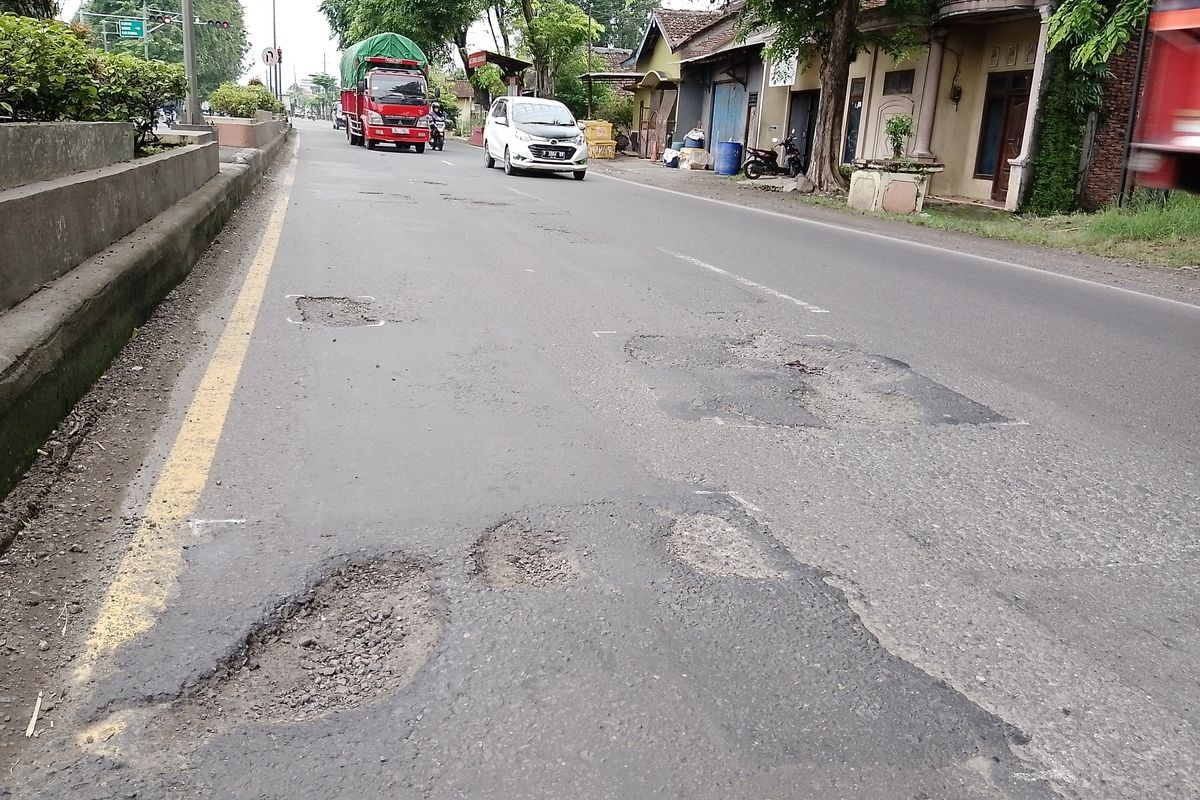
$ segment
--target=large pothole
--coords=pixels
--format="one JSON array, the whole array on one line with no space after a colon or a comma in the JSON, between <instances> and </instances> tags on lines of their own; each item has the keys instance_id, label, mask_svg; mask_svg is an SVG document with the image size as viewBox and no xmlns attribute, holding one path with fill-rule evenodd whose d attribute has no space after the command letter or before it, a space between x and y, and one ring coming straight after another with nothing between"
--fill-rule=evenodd
<instances>
[{"instance_id":1,"label":"large pothole","mask_svg":"<svg viewBox=\"0 0 1200 800\"><path fill-rule=\"evenodd\" d=\"M375 309L373 303L366 299L327 296L321 297L301 296L295 298L295 303L300 315L300 322L307 324L316 324L332 327L380 326L386 322Z\"/></svg>"},{"instance_id":2,"label":"large pothole","mask_svg":"<svg viewBox=\"0 0 1200 800\"><path fill-rule=\"evenodd\" d=\"M532 526L518 520L507 520L488 530L480 537L473 551L476 574L488 587L506 589L534 588L538 589L559 587L574 581L582 572L577 558L567 547L566 537L552 531L536 530Z\"/></svg>"},{"instance_id":3,"label":"large pothole","mask_svg":"<svg viewBox=\"0 0 1200 800\"><path fill-rule=\"evenodd\" d=\"M784 573L772 565L765 552L743 531L726 519L710 514L698 513L682 516L676 519L666 537L666 549L672 556L700 573L715 576L764 580L782 578Z\"/></svg>"},{"instance_id":4,"label":"large pothole","mask_svg":"<svg viewBox=\"0 0 1200 800\"><path fill-rule=\"evenodd\" d=\"M442 622L435 608L429 575L422 567L405 561L376 561L347 565L322 582L307 601L279 608L274 621L251 635L241 653L196 688L192 701L206 708L209 716L271 721L300 721L321 717L335 711L367 705L404 687L428 659L440 636Z\"/></svg>"}]
</instances>

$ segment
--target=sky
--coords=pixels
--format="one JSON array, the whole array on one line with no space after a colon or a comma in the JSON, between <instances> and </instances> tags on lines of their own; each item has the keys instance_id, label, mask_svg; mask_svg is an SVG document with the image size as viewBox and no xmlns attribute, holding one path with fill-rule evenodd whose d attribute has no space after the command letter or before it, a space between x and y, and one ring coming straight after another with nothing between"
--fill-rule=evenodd
<instances>
[{"instance_id":1,"label":"sky","mask_svg":"<svg viewBox=\"0 0 1200 800\"><path fill-rule=\"evenodd\" d=\"M275 0L275 21L279 46L284 50L283 71L283 85L291 85L293 74L300 79L323 69L334 75L338 73L339 53L324 17L318 10L320 0ZM262 51L272 45L272 0L243 0L250 49L247 55L250 66L242 77L243 81L266 73L261 61ZM469 44L474 48L492 47L492 41L486 25L477 25L470 31ZM668 0L662 4L667 7L705 7L709 0ZM64 0L62 18L69 18L78 10L81 0ZM204 0L195 0L198 14L203 15Z\"/></svg>"}]
</instances>

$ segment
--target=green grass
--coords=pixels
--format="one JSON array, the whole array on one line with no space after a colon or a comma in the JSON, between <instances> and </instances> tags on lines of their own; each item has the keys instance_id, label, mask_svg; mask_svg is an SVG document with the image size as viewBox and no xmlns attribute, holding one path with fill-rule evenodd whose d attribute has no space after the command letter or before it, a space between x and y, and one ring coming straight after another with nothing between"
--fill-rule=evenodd
<instances>
[{"instance_id":1,"label":"green grass","mask_svg":"<svg viewBox=\"0 0 1200 800\"><path fill-rule=\"evenodd\" d=\"M1080 213L1042 217L1020 216L981 206L942 204L927 204L924 215L882 215L913 224L1141 263L1149 263L1184 269L1200 269L1200 196L1174 191L1164 202L1160 195L1148 193L1138 196L1124 208L1112 207L1093 214ZM813 198L800 198L805 202L813 202Z\"/></svg>"}]
</instances>

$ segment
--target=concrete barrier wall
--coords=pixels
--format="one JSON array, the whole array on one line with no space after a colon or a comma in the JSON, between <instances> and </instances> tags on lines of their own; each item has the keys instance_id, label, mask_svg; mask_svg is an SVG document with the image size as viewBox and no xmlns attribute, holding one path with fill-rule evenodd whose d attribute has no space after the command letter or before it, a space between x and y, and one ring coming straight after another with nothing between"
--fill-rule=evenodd
<instances>
[{"instance_id":1,"label":"concrete barrier wall","mask_svg":"<svg viewBox=\"0 0 1200 800\"><path fill-rule=\"evenodd\" d=\"M0 126L0 191L15 187L104 167L134 158L134 129L130 123L108 122L92 123L64 122L60 123L6 123Z\"/></svg>"},{"instance_id":2,"label":"concrete barrier wall","mask_svg":"<svg viewBox=\"0 0 1200 800\"><path fill-rule=\"evenodd\" d=\"M222 147L257 148L261 149L288 129L287 120L276 120L272 117L266 120L257 120L245 118L217 117L206 118L216 132L219 143Z\"/></svg>"},{"instance_id":3,"label":"concrete barrier wall","mask_svg":"<svg viewBox=\"0 0 1200 800\"><path fill-rule=\"evenodd\" d=\"M51 281L59 277L196 191L219 172L219 149L215 143L184 147L170 152L0 192L0 312L12 307Z\"/></svg>"},{"instance_id":4,"label":"concrete barrier wall","mask_svg":"<svg viewBox=\"0 0 1200 800\"><path fill-rule=\"evenodd\" d=\"M243 163L223 165L218 176L112 247L110 252L91 258L11 310L0 315L0 498L9 491L35 457L37 448L108 366L114 356L170 290L183 279L288 140L280 136L263 151L252 153ZM9 543L0 539L0 554Z\"/></svg>"}]
</instances>

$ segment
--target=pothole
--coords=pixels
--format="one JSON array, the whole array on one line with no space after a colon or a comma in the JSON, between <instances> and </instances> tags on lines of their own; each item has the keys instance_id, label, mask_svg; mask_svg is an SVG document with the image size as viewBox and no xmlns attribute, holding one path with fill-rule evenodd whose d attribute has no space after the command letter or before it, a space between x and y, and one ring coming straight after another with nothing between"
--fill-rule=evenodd
<instances>
[{"instance_id":1,"label":"pothole","mask_svg":"<svg viewBox=\"0 0 1200 800\"><path fill-rule=\"evenodd\" d=\"M666 548L669 554L698 572L714 576L766 580L782 578L785 573L773 567L765 553L749 537L746 533L727 520L711 514L700 513L677 517L666 537Z\"/></svg>"},{"instance_id":2,"label":"pothole","mask_svg":"<svg viewBox=\"0 0 1200 800\"><path fill-rule=\"evenodd\" d=\"M539 531L520 521L508 520L484 532L473 549L476 573L485 584L493 588L508 589L533 588L554 588L573 582L582 572L576 556L566 546L566 537L551 531Z\"/></svg>"},{"instance_id":3,"label":"pothole","mask_svg":"<svg viewBox=\"0 0 1200 800\"><path fill-rule=\"evenodd\" d=\"M272 622L250 635L242 652L196 688L191 698L216 716L272 721L300 721L322 717L336 711L364 706L393 693L408 683L430 656L440 636L442 622L435 608L429 575L422 567L409 562L388 560L346 565L321 583L307 601L281 607Z\"/></svg>"},{"instance_id":4,"label":"pothole","mask_svg":"<svg viewBox=\"0 0 1200 800\"><path fill-rule=\"evenodd\" d=\"M295 298L295 303L300 315L300 321L305 324L318 324L331 327L380 326L386 322L378 315L369 301L345 297L319 297L301 296Z\"/></svg>"}]
</instances>

